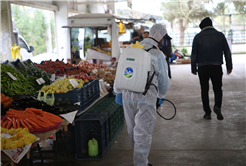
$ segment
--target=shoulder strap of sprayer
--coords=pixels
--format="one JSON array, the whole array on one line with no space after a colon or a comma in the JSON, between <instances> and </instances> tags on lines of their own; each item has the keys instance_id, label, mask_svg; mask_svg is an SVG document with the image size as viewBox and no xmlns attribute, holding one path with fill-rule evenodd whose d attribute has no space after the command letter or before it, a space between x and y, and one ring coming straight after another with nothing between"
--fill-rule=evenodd
<instances>
[{"instance_id":1,"label":"shoulder strap of sprayer","mask_svg":"<svg viewBox=\"0 0 246 166\"><path fill-rule=\"evenodd\" d=\"M150 85L154 85L156 89L157 91L157 89L156 85L155 85L151 83L155 74L155 72L153 73L150 79L149 78L149 73L148 71L148 75L147 82L145 87L145 91L141 94L146 95L147 92L150 87ZM152 49L157 49L156 46L152 45L154 46L144 51L148 51L147 52L151 50Z\"/></svg>"}]
</instances>

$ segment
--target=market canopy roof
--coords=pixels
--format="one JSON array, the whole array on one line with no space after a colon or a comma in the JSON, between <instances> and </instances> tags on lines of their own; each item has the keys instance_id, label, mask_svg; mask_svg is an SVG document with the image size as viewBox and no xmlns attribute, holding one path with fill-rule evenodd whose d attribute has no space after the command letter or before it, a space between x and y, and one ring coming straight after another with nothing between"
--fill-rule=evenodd
<instances>
[{"instance_id":1,"label":"market canopy roof","mask_svg":"<svg viewBox=\"0 0 246 166\"><path fill-rule=\"evenodd\" d=\"M154 22L154 20L150 18L151 19L137 19L124 17L112 14L98 13L93 13L89 14L81 14L69 17L68 16L68 20L79 20L95 18L102 19L100 18L109 19L115 18L117 23L117 19L119 22L120 20L129 22L134 23L146 23L144 22L149 21ZM71 24L64 26L61 27L63 28L80 27L83 25L77 25L79 24L76 25L71 22ZM105 26L109 24L105 23ZM94 24L90 25L93 26L93 25ZM86 26L85 24L84 26Z\"/></svg>"}]
</instances>

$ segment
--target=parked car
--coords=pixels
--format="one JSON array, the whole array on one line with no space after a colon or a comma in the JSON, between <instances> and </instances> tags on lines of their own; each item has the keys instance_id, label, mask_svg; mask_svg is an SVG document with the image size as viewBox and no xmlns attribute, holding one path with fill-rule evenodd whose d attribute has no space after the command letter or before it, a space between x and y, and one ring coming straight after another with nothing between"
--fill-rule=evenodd
<instances>
[{"instance_id":1,"label":"parked car","mask_svg":"<svg viewBox=\"0 0 246 166\"><path fill-rule=\"evenodd\" d=\"M23 37L19 34L17 30L14 30L14 36L15 44L19 46L20 46L20 52L22 60L26 60L32 58L33 56L34 47L33 46L29 46L28 44Z\"/></svg>"}]
</instances>

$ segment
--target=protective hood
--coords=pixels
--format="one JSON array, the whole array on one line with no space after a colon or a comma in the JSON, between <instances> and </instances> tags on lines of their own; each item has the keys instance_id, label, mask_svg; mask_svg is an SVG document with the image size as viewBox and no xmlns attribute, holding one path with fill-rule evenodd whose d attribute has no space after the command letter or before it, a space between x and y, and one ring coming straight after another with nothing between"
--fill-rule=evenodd
<instances>
[{"instance_id":1,"label":"protective hood","mask_svg":"<svg viewBox=\"0 0 246 166\"><path fill-rule=\"evenodd\" d=\"M153 38L157 41L159 42L162 38L163 37L167 34L167 31L165 27L161 24L156 24L152 26L149 32L149 37Z\"/></svg>"}]
</instances>

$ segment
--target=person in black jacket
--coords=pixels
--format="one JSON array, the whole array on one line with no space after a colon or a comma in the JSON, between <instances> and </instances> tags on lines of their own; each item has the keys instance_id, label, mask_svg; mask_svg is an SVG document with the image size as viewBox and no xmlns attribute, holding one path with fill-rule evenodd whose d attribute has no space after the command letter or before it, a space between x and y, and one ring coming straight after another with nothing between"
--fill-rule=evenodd
<instances>
[{"instance_id":1,"label":"person in black jacket","mask_svg":"<svg viewBox=\"0 0 246 166\"><path fill-rule=\"evenodd\" d=\"M223 59L223 55L224 53L226 64L227 72L228 76L232 71L233 66L232 63L231 52L226 39L223 33L218 31L212 26L212 21L208 16L201 21L199 25L201 32L196 35L193 41L191 57L191 72L195 75L197 75L197 71L199 77L201 89L201 95L203 106L205 112L204 119L211 119L211 111L209 103L209 79L211 79L213 87L215 104L214 105L214 111L217 115L217 120L224 120L223 116L221 112L222 98L222 77L223 73L222 69ZM198 65L198 70L196 69Z\"/></svg>"}]
</instances>

